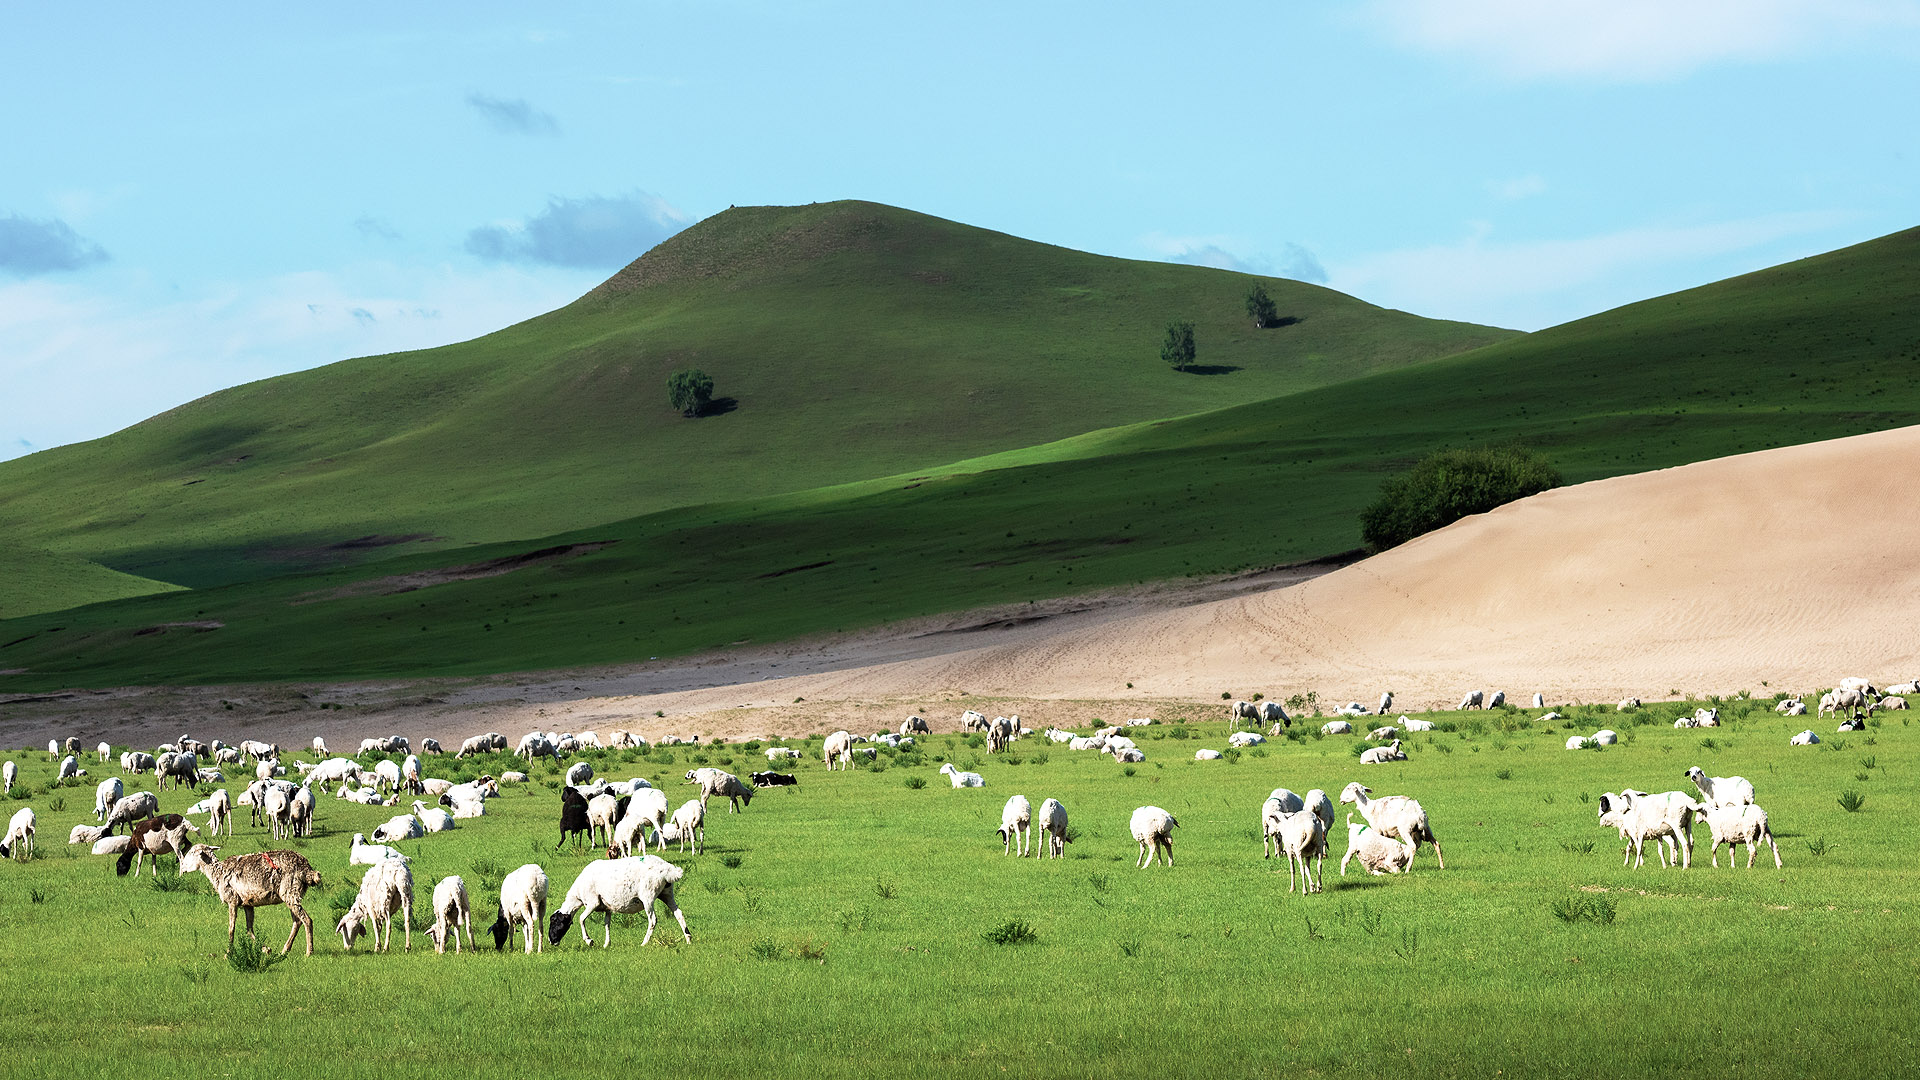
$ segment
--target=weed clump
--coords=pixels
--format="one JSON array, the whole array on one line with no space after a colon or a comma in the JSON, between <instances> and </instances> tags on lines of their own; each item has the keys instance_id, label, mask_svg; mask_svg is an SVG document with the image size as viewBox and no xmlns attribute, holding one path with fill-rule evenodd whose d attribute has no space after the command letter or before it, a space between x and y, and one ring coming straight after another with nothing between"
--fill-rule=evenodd
<instances>
[{"instance_id":1,"label":"weed clump","mask_svg":"<svg viewBox=\"0 0 1920 1080\"><path fill-rule=\"evenodd\" d=\"M1038 941L1038 935L1028 923L1020 920L1011 920L989 930L982 935L985 940L996 945L1010 945L1029 944Z\"/></svg>"}]
</instances>

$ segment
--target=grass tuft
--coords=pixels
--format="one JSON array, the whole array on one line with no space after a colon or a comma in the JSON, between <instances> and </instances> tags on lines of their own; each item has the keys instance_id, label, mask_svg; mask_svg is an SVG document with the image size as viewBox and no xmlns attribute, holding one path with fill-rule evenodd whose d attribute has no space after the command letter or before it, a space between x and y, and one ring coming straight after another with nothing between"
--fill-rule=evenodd
<instances>
[{"instance_id":1,"label":"grass tuft","mask_svg":"<svg viewBox=\"0 0 1920 1080\"><path fill-rule=\"evenodd\" d=\"M985 932L982 937L990 943L998 945L1018 945L1035 943L1038 939L1037 932L1026 922L1019 920L1011 920Z\"/></svg>"}]
</instances>

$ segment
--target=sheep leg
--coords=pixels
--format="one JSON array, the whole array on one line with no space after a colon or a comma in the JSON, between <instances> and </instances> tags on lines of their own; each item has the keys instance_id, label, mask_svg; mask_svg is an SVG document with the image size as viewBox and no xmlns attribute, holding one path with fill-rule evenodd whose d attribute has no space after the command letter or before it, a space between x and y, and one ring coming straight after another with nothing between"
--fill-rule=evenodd
<instances>
[{"instance_id":1,"label":"sheep leg","mask_svg":"<svg viewBox=\"0 0 1920 1080\"><path fill-rule=\"evenodd\" d=\"M1769 832L1763 834L1763 838L1769 843L1776 861L1776 868L1779 869L1783 865L1781 861L1777 845Z\"/></svg>"},{"instance_id":2,"label":"sheep leg","mask_svg":"<svg viewBox=\"0 0 1920 1080\"><path fill-rule=\"evenodd\" d=\"M602 943L603 949L610 946L611 934L611 919L613 912L612 907L605 908L603 924L603 939Z\"/></svg>"},{"instance_id":3,"label":"sheep leg","mask_svg":"<svg viewBox=\"0 0 1920 1080\"><path fill-rule=\"evenodd\" d=\"M1439 869L1445 870L1444 858L1440 843L1434 835L1429 831L1426 837L1427 841L1432 844Z\"/></svg>"},{"instance_id":4,"label":"sheep leg","mask_svg":"<svg viewBox=\"0 0 1920 1080\"><path fill-rule=\"evenodd\" d=\"M1146 860L1148 857L1148 841L1143 839L1139 842L1141 851L1141 859L1136 868L1144 869L1147 864Z\"/></svg>"},{"instance_id":5,"label":"sheep leg","mask_svg":"<svg viewBox=\"0 0 1920 1080\"><path fill-rule=\"evenodd\" d=\"M1165 865L1170 868L1173 864L1173 845L1170 836L1163 838L1160 842L1164 845Z\"/></svg>"},{"instance_id":6,"label":"sheep leg","mask_svg":"<svg viewBox=\"0 0 1920 1080\"><path fill-rule=\"evenodd\" d=\"M402 911L404 950L410 953L411 949L411 906L409 902L402 906ZM389 926L389 945L390 941L391 931Z\"/></svg>"}]
</instances>

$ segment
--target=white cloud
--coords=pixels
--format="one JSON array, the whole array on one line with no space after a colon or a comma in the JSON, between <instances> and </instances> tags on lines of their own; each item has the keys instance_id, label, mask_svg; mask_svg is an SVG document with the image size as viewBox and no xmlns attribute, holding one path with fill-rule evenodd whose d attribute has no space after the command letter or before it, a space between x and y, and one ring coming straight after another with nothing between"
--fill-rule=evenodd
<instances>
[{"instance_id":1,"label":"white cloud","mask_svg":"<svg viewBox=\"0 0 1920 1080\"><path fill-rule=\"evenodd\" d=\"M431 347L471 338L558 307L596 285L600 275L494 267L477 274L456 274L451 268L368 264L337 273L299 273L252 282L210 285L181 300L128 272L108 283L115 293L44 279L0 284L0 385L0 460L42 448L101 436L218 389L352 357Z\"/></svg>"},{"instance_id":2,"label":"white cloud","mask_svg":"<svg viewBox=\"0 0 1920 1080\"><path fill-rule=\"evenodd\" d=\"M1478 222L1460 243L1377 253L1332 266L1331 286L1377 304L1427 315L1535 330L1680 287L1703 284L1712 278L1695 278L1703 264L1834 227L1843 215L1821 212L1772 215L1714 224L1639 227L1606 234L1562 240L1498 242L1488 224ZM1677 270L1682 281L1666 286ZM1778 260L1770 257L1750 270Z\"/></svg>"},{"instance_id":3,"label":"white cloud","mask_svg":"<svg viewBox=\"0 0 1920 1080\"><path fill-rule=\"evenodd\" d=\"M608 270L622 267L690 224L688 216L655 194L637 191L618 197L590 196L579 198L550 197L546 209L524 221L484 226L469 231L465 244L467 252L485 260Z\"/></svg>"},{"instance_id":4,"label":"white cloud","mask_svg":"<svg viewBox=\"0 0 1920 1080\"><path fill-rule=\"evenodd\" d=\"M1563 77L1603 80L1654 81L1672 78L1717 62L1766 60L1801 53L1839 41L1868 42L1891 31L1909 35L1920 29L1920 0L1508 0L1374 0L1366 18L1407 48L1462 57L1520 79Z\"/></svg>"},{"instance_id":5,"label":"white cloud","mask_svg":"<svg viewBox=\"0 0 1920 1080\"><path fill-rule=\"evenodd\" d=\"M1296 243L1284 242L1279 258L1238 255L1234 249L1244 250L1252 245L1243 238L1224 236L1173 236L1155 232L1142 237L1140 242L1157 260L1205 266L1256 275L1268 275L1323 284L1327 279L1326 271L1311 251Z\"/></svg>"}]
</instances>

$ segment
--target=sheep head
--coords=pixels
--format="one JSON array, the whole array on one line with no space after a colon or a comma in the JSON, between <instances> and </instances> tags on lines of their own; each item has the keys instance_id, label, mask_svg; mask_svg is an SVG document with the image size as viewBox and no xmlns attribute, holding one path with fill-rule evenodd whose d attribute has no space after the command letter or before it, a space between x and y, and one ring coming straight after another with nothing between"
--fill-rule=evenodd
<instances>
[{"instance_id":1,"label":"sheep head","mask_svg":"<svg viewBox=\"0 0 1920 1080\"><path fill-rule=\"evenodd\" d=\"M548 931L549 943L557 945L561 943L572 924L574 916L569 912L555 912L550 918Z\"/></svg>"}]
</instances>

